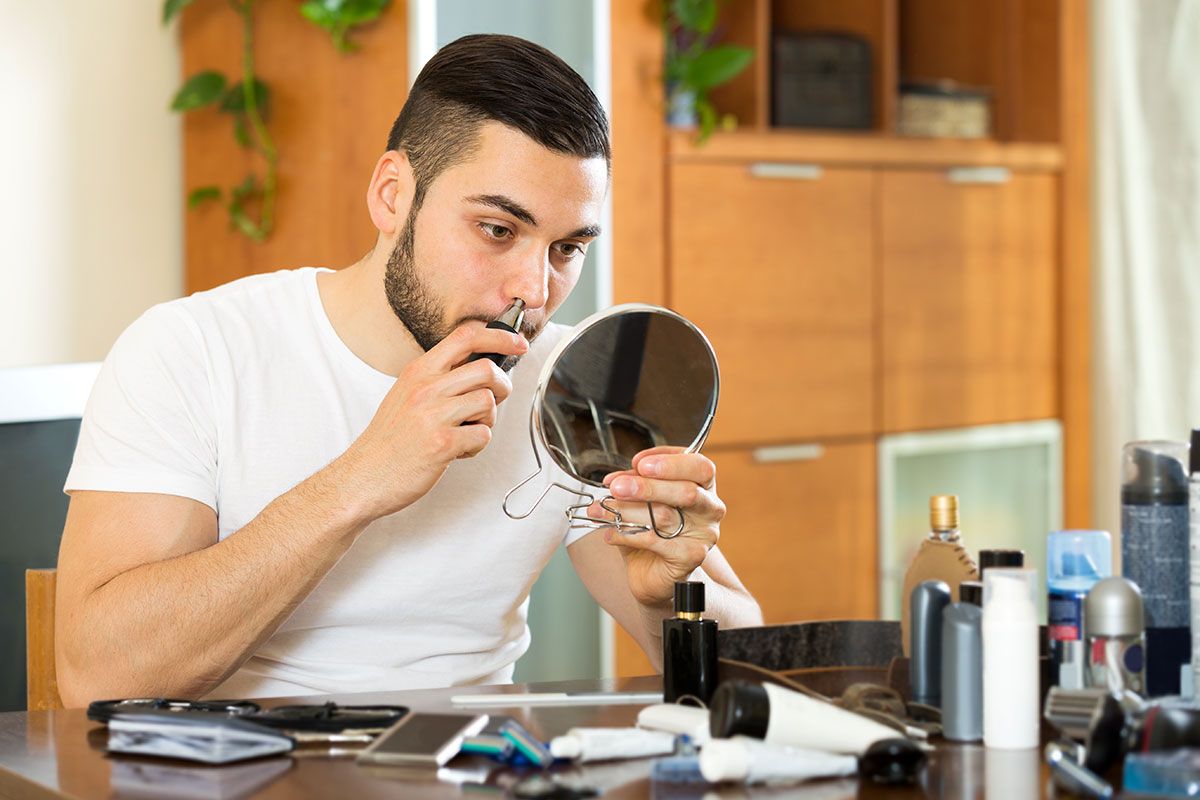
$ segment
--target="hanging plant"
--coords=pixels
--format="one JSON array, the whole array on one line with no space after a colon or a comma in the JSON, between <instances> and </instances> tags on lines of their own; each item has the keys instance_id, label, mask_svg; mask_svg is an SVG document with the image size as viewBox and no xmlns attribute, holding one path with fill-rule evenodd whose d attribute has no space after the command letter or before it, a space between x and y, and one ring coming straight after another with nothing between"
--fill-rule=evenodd
<instances>
[{"instance_id":1,"label":"hanging plant","mask_svg":"<svg viewBox=\"0 0 1200 800\"><path fill-rule=\"evenodd\" d=\"M232 81L218 71L206 70L189 77L177 92L170 106L171 110L182 113L211 108L231 118L233 137L239 145L258 154L264 164L264 177L251 173L239 184L226 190L213 185L198 187L189 193L187 203L190 209L215 201L223 204L229 216L231 227L256 242L266 241L274 227L274 210L277 188L278 152L267 127L270 109L270 89L255 73L253 8L255 0L227 0L242 20L242 70L238 80ZM306 0L299 9L302 16L328 32L336 49L343 53L357 49L348 37L355 28L377 20L390 0ZM165 26L195 0L164 0L162 21ZM257 202L257 215L252 209Z\"/></svg>"},{"instance_id":2,"label":"hanging plant","mask_svg":"<svg viewBox=\"0 0 1200 800\"><path fill-rule=\"evenodd\" d=\"M718 0L671 0L665 4L664 29L666 43L665 76L671 122L677 125L697 125L699 142L706 140L718 126L718 114L708 95L711 90L732 80L748 66L755 54L751 48L729 44L713 45L718 14ZM737 123L729 114L721 121L725 127L731 127Z\"/></svg>"}]
</instances>

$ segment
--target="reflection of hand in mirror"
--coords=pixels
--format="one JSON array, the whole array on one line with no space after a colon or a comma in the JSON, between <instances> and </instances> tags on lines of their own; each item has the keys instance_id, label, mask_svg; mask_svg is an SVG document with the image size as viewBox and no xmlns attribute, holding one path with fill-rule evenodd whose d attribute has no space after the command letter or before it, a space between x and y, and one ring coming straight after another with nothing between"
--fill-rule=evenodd
<instances>
[{"instance_id":1,"label":"reflection of hand in mirror","mask_svg":"<svg viewBox=\"0 0 1200 800\"><path fill-rule=\"evenodd\" d=\"M604 531L605 542L620 548L625 561L630 590L639 603L658 606L672 601L675 581L687 580L702 563L720 536L719 526L726 510L715 489L715 464L703 454L685 452L680 447L657 447L637 453L630 469L611 473L603 481L614 499L606 503L630 523L649 525L648 501L653 505L656 523L661 530L673 530L680 524L676 508L683 512L685 530L678 536L667 540L651 530L633 534L624 534L610 528ZM597 502L588 507L588 517L598 520L613 521L613 516Z\"/></svg>"}]
</instances>

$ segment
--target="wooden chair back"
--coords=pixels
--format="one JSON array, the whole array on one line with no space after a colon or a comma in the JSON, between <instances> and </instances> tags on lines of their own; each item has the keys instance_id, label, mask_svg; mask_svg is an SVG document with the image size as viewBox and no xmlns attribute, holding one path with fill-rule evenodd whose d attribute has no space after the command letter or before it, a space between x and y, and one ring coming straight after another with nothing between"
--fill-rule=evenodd
<instances>
[{"instance_id":1,"label":"wooden chair back","mask_svg":"<svg viewBox=\"0 0 1200 800\"><path fill-rule=\"evenodd\" d=\"M55 646L55 609L56 569L28 569L26 574L27 708L31 711L62 709L56 677Z\"/></svg>"}]
</instances>

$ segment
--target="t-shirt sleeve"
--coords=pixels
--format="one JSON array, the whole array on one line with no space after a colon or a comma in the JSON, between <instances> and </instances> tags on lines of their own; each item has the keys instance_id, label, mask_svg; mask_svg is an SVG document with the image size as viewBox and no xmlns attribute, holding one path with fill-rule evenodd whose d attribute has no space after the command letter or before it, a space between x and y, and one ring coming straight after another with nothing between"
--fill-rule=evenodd
<instances>
[{"instance_id":1,"label":"t-shirt sleeve","mask_svg":"<svg viewBox=\"0 0 1200 800\"><path fill-rule=\"evenodd\" d=\"M67 493L77 490L160 493L188 497L217 509L216 436L211 364L200 331L192 318L177 302L155 306L134 322L118 339L102 366L86 406L73 462L64 487Z\"/></svg>"}]
</instances>

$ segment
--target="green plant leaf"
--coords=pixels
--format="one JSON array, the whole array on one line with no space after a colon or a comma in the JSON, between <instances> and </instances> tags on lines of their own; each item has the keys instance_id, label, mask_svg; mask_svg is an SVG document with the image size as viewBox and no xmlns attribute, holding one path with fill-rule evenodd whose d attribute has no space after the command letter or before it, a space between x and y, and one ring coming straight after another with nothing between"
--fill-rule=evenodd
<instances>
[{"instance_id":1,"label":"green plant leaf","mask_svg":"<svg viewBox=\"0 0 1200 800\"><path fill-rule=\"evenodd\" d=\"M717 0L673 0L672 5L674 16L685 29L705 34L711 32L717 19Z\"/></svg>"},{"instance_id":2,"label":"green plant leaf","mask_svg":"<svg viewBox=\"0 0 1200 800\"><path fill-rule=\"evenodd\" d=\"M375 21L389 4L389 0L308 0L299 8L303 17L329 32L336 48L341 52L351 51L353 47L346 37L350 29L356 26Z\"/></svg>"},{"instance_id":3,"label":"green plant leaf","mask_svg":"<svg viewBox=\"0 0 1200 800\"><path fill-rule=\"evenodd\" d=\"M239 114L234 117L234 136L236 141L244 148L249 148L253 145L250 137L249 130L245 114Z\"/></svg>"},{"instance_id":4,"label":"green plant leaf","mask_svg":"<svg viewBox=\"0 0 1200 800\"><path fill-rule=\"evenodd\" d=\"M187 204L189 209L194 208L208 202L221 199L222 193L221 188L214 186L205 186L194 189L188 196Z\"/></svg>"},{"instance_id":5,"label":"green plant leaf","mask_svg":"<svg viewBox=\"0 0 1200 800\"><path fill-rule=\"evenodd\" d=\"M165 0L163 5L162 20L162 24L166 25L185 7L191 4L194 0Z\"/></svg>"},{"instance_id":6,"label":"green plant leaf","mask_svg":"<svg viewBox=\"0 0 1200 800\"><path fill-rule=\"evenodd\" d=\"M231 190L233 204L240 208L244 200L261 192L256 175L251 174L246 177L243 182Z\"/></svg>"},{"instance_id":7,"label":"green plant leaf","mask_svg":"<svg viewBox=\"0 0 1200 800\"><path fill-rule=\"evenodd\" d=\"M171 104L171 110L184 112L196 109L211 104L219 99L226 84L226 78L221 73L214 71L204 71L190 77L176 94Z\"/></svg>"},{"instance_id":8,"label":"green plant leaf","mask_svg":"<svg viewBox=\"0 0 1200 800\"><path fill-rule=\"evenodd\" d=\"M308 0L301 7L301 15L320 26L328 28L334 25L355 25L373 21L378 18L389 3L389 0Z\"/></svg>"},{"instance_id":9,"label":"green plant leaf","mask_svg":"<svg viewBox=\"0 0 1200 800\"><path fill-rule=\"evenodd\" d=\"M255 174L246 176L242 183L232 188L230 201L228 207L231 228L239 231L254 241L260 242L265 240L267 232L245 212L245 202L249 199L262 194L262 189Z\"/></svg>"},{"instance_id":10,"label":"green plant leaf","mask_svg":"<svg viewBox=\"0 0 1200 800\"><path fill-rule=\"evenodd\" d=\"M240 81L226 89L220 100L219 110L226 113L244 114L246 110L245 99L244 82ZM256 76L253 81L256 105L260 115L267 117L270 101L270 91L268 86Z\"/></svg>"},{"instance_id":11,"label":"green plant leaf","mask_svg":"<svg viewBox=\"0 0 1200 800\"><path fill-rule=\"evenodd\" d=\"M729 81L746 68L755 55L752 49L734 45L720 45L698 55L686 66L686 76L683 82L700 91L706 91Z\"/></svg>"}]
</instances>

